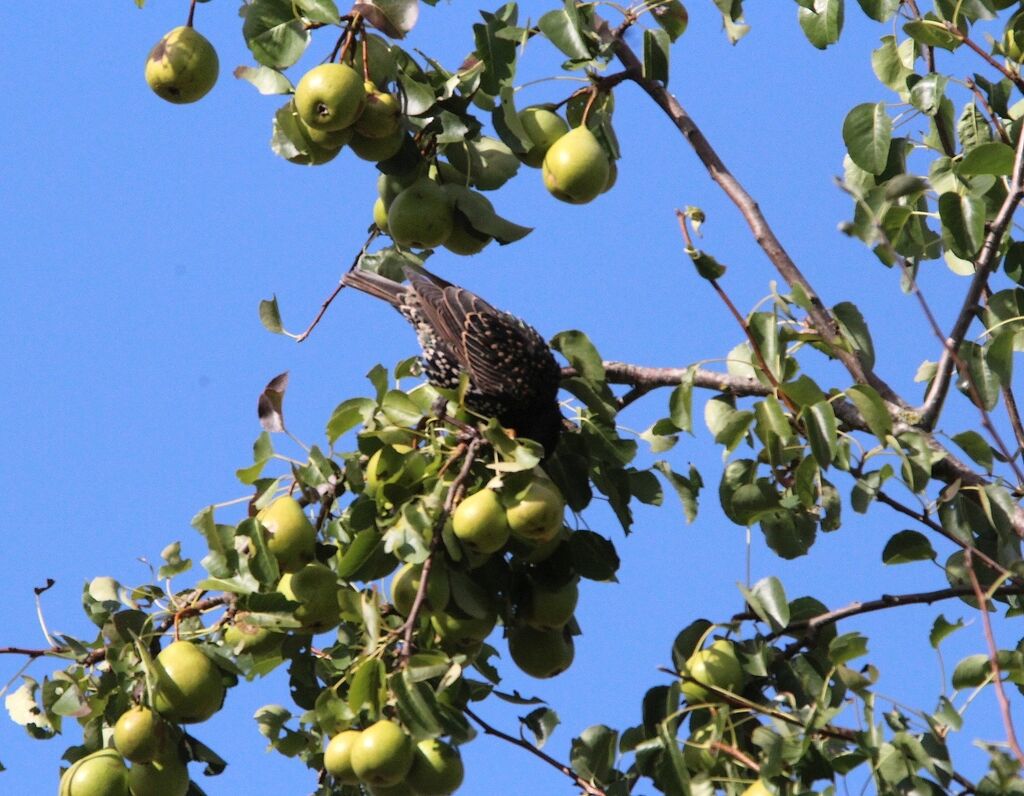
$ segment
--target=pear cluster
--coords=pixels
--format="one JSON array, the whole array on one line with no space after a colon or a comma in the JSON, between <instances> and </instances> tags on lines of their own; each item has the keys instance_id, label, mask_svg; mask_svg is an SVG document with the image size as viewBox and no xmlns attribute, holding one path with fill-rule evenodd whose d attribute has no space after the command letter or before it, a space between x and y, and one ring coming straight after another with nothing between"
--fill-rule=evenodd
<instances>
[{"instance_id":1,"label":"pear cluster","mask_svg":"<svg viewBox=\"0 0 1024 796\"><path fill-rule=\"evenodd\" d=\"M134 705L121 714L114 725L112 736L114 747L96 751L80 759L64 772L59 785L59 796L185 796L189 789L190 778L182 749L182 733L178 725L205 721L220 709L224 701L225 689L218 667L192 642L180 640L167 645L152 661L152 705Z\"/></svg>"},{"instance_id":2,"label":"pear cluster","mask_svg":"<svg viewBox=\"0 0 1024 796\"><path fill-rule=\"evenodd\" d=\"M373 796L447 796L458 789L464 779L464 768L458 748L436 737L415 742L399 723L386 719L382 719L361 730L351 729L342 731L331 738L324 753L324 768L338 783L346 785L365 785Z\"/></svg>"}]
</instances>

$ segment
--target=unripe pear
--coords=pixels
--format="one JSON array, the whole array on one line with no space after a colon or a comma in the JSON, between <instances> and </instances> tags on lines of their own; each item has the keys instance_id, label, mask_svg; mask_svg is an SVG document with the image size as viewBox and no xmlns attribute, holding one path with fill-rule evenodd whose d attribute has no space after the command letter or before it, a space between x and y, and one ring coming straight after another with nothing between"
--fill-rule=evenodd
<instances>
[{"instance_id":1,"label":"unripe pear","mask_svg":"<svg viewBox=\"0 0 1024 796\"><path fill-rule=\"evenodd\" d=\"M320 633L337 626L340 620L340 608L338 602L338 585L336 573L327 566L317 561L306 566L294 574L290 573L283 575L278 585L278 591L291 600L300 603L293 616L302 623L303 629L313 633Z\"/></svg>"},{"instance_id":2,"label":"unripe pear","mask_svg":"<svg viewBox=\"0 0 1024 796\"><path fill-rule=\"evenodd\" d=\"M531 580L526 604L520 618L529 625L538 629L557 629L563 627L572 617L578 601L578 578L574 577L562 585L551 588L536 580Z\"/></svg>"},{"instance_id":3,"label":"unripe pear","mask_svg":"<svg viewBox=\"0 0 1024 796\"><path fill-rule=\"evenodd\" d=\"M528 626L520 626L510 629L508 636L508 647L511 658L522 671L531 676L540 679L545 679L553 677L569 668L574 658L574 643L571 636L562 629L542 630Z\"/></svg>"},{"instance_id":4,"label":"unripe pear","mask_svg":"<svg viewBox=\"0 0 1024 796\"><path fill-rule=\"evenodd\" d=\"M134 763L146 763L152 760L165 749L171 738L171 727L149 707L138 705L132 707L120 716L114 726L113 739L116 748L124 758Z\"/></svg>"},{"instance_id":5,"label":"unripe pear","mask_svg":"<svg viewBox=\"0 0 1024 796\"><path fill-rule=\"evenodd\" d=\"M718 700L716 694L704 686L712 686L733 693L743 685L744 673L731 642L724 639L715 640L708 648L698 650L687 660L684 674L690 678L683 681L679 688L690 703Z\"/></svg>"},{"instance_id":6,"label":"unripe pear","mask_svg":"<svg viewBox=\"0 0 1024 796\"><path fill-rule=\"evenodd\" d=\"M372 211L373 219L375 224L382 233L388 234L388 213L387 208L383 199L379 197L375 200Z\"/></svg>"},{"instance_id":7,"label":"unripe pear","mask_svg":"<svg viewBox=\"0 0 1024 796\"><path fill-rule=\"evenodd\" d=\"M132 796L185 796L189 789L190 780L186 764L180 760L175 753L148 763L132 765L128 776L129 786Z\"/></svg>"},{"instance_id":8,"label":"unripe pear","mask_svg":"<svg viewBox=\"0 0 1024 796\"><path fill-rule=\"evenodd\" d=\"M528 541L536 544L548 541L560 533L562 527L564 510L564 501L557 489L551 482L538 478L531 481L522 496L506 498L506 515L512 533Z\"/></svg>"},{"instance_id":9,"label":"unripe pear","mask_svg":"<svg viewBox=\"0 0 1024 796\"><path fill-rule=\"evenodd\" d=\"M401 109L397 98L389 93L378 91L372 81L366 81L363 86L366 93L365 105L361 114L353 126L356 132L362 136L375 139L391 136L399 129L401 121Z\"/></svg>"},{"instance_id":10,"label":"unripe pear","mask_svg":"<svg viewBox=\"0 0 1024 796\"><path fill-rule=\"evenodd\" d=\"M458 506L452 516L452 531L471 551L481 554L489 554L500 550L508 540L511 532L504 508L495 490L484 488L464 499Z\"/></svg>"},{"instance_id":11,"label":"unripe pear","mask_svg":"<svg viewBox=\"0 0 1024 796\"><path fill-rule=\"evenodd\" d=\"M173 29L154 46L147 59L145 70L145 78L152 90L163 99L176 104L185 104L197 101L207 94L217 81L219 69L219 59L211 43L193 28L188 26L181 26Z\"/></svg>"},{"instance_id":12,"label":"unripe pear","mask_svg":"<svg viewBox=\"0 0 1024 796\"><path fill-rule=\"evenodd\" d=\"M542 168L544 183L550 193L560 200L575 204L583 204L591 201L605 190L609 179L609 162L607 154L593 133L585 126L580 126L568 132L552 144L544 159Z\"/></svg>"},{"instance_id":13,"label":"unripe pear","mask_svg":"<svg viewBox=\"0 0 1024 796\"><path fill-rule=\"evenodd\" d=\"M428 739L419 742L415 750L413 763L406 780L417 796L446 796L455 792L462 783L464 776L464 766L459 752L456 747L437 739Z\"/></svg>"},{"instance_id":14,"label":"unripe pear","mask_svg":"<svg viewBox=\"0 0 1024 796\"><path fill-rule=\"evenodd\" d=\"M524 154L518 156L526 165L536 168L541 168L546 154L552 145L569 131L569 126L566 121L551 109L541 106L530 106L518 112L518 118L533 146Z\"/></svg>"},{"instance_id":15,"label":"unripe pear","mask_svg":"<svg viewBox=\"0 0 1024 796\"><path fill-rule=\"evenodd\" d=\"M405 131L397 128L393 133L379 138L366 137L358 132L354 132L349 143L349 149L361 159L372 162L381 162L389 159L400 151L404 143L406 135Z\"/></svg>"},{"instance_id":16,"label":"unripe pear","mask_svg":"<svg viewBox=\"0 0 1024 796\"><path fill-rule=\"evenodd\" d=\"M413 762L413 741L397 723L387 720L380 720L361 732L358 738L353 741L351 752L351 764L354 772L360 780L372 786L393 786L404 780Z\"/></svg>"},{"instance_id":17,"label":"unripe pear","mask_svg":"<svg viewBox=\"0 0 1024 796\"><path fill-rule=\"evenodd\" d=\"M225 694L225 688L216 665L191 642L180 640L172 643L162 650L155 659L156 686L154 690L153 705L156 711L169 720L182 723L199 723L209 718L221 708Z\"/></svg>"},{"instance_id":18,"label":"unripe pear","mask_svg":"<svg viewBox=\"0 0 1024 796\"><path fill-rule=\"evenodd\" d=\"M420 585L422 565L405 564L395 575L391 584L391 598L393 606L402 616L409 616L415 597ZM427 612L443 611L447 605L450 597L450 587L447 573L442 565L436 559L431 567L423 607Z\"/></svg>"},{"instance_id":19,"label":"unripe pear","mask_svg":"<svg viewBox=\"0 0 1024 796\"><path fill-rule=\"evenodd\" d=\"M345 730L331 738L324 754L324 768L342 784L355 785L359 784L359 779L352 767L351 756L353 746L361 734L359 730Z\"/></svg>"},{"instance_id":20,"label":"unripe pear","mask_svg":"<svg viewBox=\"0 0 1024 796\"><path fill-rule=\"evenodd\" d=\"M311 524L299 503L293 497L285 495L276 499L269 505L257 513L256 517L268 533L267 548L275 556L282 571L287 572L296 572L314 559L315 554L316 534Z\"/></svg>"},{"instance_id":21,"label":"unripe pear","mask_svg":"<svg viewBox=\"0 0 1024 796\"><path fill-rule=\"evenodd\" d=\"M419 248L433 248L444 243L451 233L453 226L453 213L448 194L435 182L425 178L417 181L394 199L388 211L388 226L391 237L401 246Z\"/></svg>"},{"instance_id":22,"label":"unripe pear","mask_svg":"<svg viewBox=\"0 0 1024 796\"><path fill-rule=\"evenodd\" d=\"M128 781L128 770L117 750L107 748L91 753L74 764L62 775L59 786L59 796L129 796Z\"/></svg>"},{"instance_id":23,"label":"unripe pear","mask_svg":"<svg viewBox=\"0 0 1024 796\"><path fill-rule=\"evenodd\" d=\"M302 120L310 127L326 131L337 130L349 127L356 121L362 111L365 100L364 83L355 70L345 64L327 63L313 68L302 77L296 87L294 97L295 106Z\"/></svg>"}]
</instances>

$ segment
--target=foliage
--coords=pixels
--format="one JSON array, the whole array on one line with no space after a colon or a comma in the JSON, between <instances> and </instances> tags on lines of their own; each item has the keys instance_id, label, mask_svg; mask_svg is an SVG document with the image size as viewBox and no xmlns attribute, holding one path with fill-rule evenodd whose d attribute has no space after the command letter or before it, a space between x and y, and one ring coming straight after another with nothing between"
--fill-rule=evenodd
<instances>
[{"instance_id":1,"label":"foliage","mask_svg":"<svg viewBox=\"0 0 1024 796\"><path fill-rule=\"evenodd\" d=\"M203 579L184 589L169 586L191 569L177 543L167 546L156 583L131 588L97 577L83 591L83 609L98 630L92 638L59 637L50 650L4 650L60 659L67 665L40 682L27 676L5 701L11 717L39 739L63 733L68 717L81 724L82 740L65 754L71 764L102 748L118 719L136 702L156 706L169 684L158 654L170 638L192 641L229 689L287 666L294 706L266 705L255 718L272 748L317 772L317 794L358 794L363 786L323 770L328 739L389 718L417 742L444 737L456 748L484 731L545 759L587 793L622 796L641 786L669 794L759 793L833 794L848 774L867 778L877 794L1024 793L1009 701L1024 685L1024 646L998 648L988 615L1019 616L1024 583L1021 559L1024 430L1012 391L1013 355L1024 348L1024 243L1013 239L1013 219L1024 195L1022 15L1000 0L858 0L797 0L796 19L811 46L824 49L840 40L845 13L864 13L887 30L869 59L881 85L877 99L852 107L840 129L847 151L842 187L853 203L842 232L863 242L883 267L898 269L941 341L939 359L920 366L925 400L916 406L879 377L867 312L845 301L828 308L667 87L672 44L687 32L687 12L679 0L645 3L624 10L566 0L529 24L513 2L480 15L473 52L454 70L400 44L421 13L417 0L362 0L343 13L332 0L253 0L243 7L242 31L256 64L234 71L261 92L288 98L273 116L272 152L296 164L323 165L348 149L378 163L383 214L353 264L399 278L404 267L421 268L430 250L394 242L371 249L395 219L388 208L423 179L444 187L430 216L437 242L463 254L522 240L530 230L502 217L483 196L542 163L536 147L570 139L557 123L550 142L531 136L515 104L517 65L546 39L584 85L550 108L585 133L596 170L581 164L586 200L612 187L620 147L613 128L615 86L634 81L663 109L739 207L788 290L744 317L727 297L725 267L692 242L704 217L698 207L679 213L686 254L736 318L747 340L728 353L728 371L647 368L604 361L582 331L564 331L551 342L569 363L562 383L573 424L552 456L464 408L464 390L445 391L421 382L415 361L370 371L370 394L342 400L303 461L280 454L271 434L286 434L281 377L261 395L262 433L238 479L253 491L247 516L232 524L208 506L192 522L208 546ZM538 595L562 593L578 579L613 582L621 559L614 541L587 528L584 512L595 500L606 501L628 536L636 503L661 505L665 484L679 496L687 521L695 520L705 477L692 467L683 475L668 458L644 465L639 444L615 424L619 411L661 386L673 389L641 438L654 455L666 454L693 425L695 389L711 389L703 417L725 458L717 497L731 522L760 530L765 545L783 560L809 555L820 534L840 531L844 512L900 512L913 526L891 535L881 556L885 566L938 561L941 580L932 591L870 599L833 611L811 595L791 594L775 576L742 586L743 613L696 619L678 633L661 681L646 691L635 726L616 729L596 723L570 742L565 769L542 749L559 722L555 710L501 689L496 624L529 643L527 671L553 676L571 663L576 621L568 608L555 628L530 625ZM959 598L979 610L988 648L957 663L933 707L880 710L868 637L839 625L859 613ZM356 68L382 109L396 98L401 125L330 137L294 102L292 67L326 57ZM448 521L463 497L491 488L507 511L550 478L572 518L543 542L513 536L493 555L469 548ZM987 744L988 771L972 780L952 757L949 740L978 689L998 691L1007 744ZM260 512L283 494L296 498L316 535L315 563L298 565L271 544L275 531ZM952 329L940 329L917 281L920 270L941 259L963 282ZM218 774L226 763L190 731L167 730L169 754ZM477 709L495 697L531 706L519 738L488 725ZM372 585L406 565L415 569L413 597L399 609ZM943 411L953 384L978 413L974 428L942 428ZM748 34L741 0L715 0L730 41ZM276 301L265 301L259 313L269 331L287 334ZM930 637L935 648L961 625L938 615ZM643 28L640 55L624 39L634 28ZM928 130L915 137L908 120L924 121Z\"/></svg>"}]
</instances>

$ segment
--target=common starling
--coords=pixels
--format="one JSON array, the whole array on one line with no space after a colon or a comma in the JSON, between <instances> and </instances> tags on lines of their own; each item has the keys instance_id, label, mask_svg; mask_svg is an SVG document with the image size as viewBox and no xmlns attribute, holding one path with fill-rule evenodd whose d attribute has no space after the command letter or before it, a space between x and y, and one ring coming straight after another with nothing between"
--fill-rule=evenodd
<instances>
[{"instance_id":1,"label":"common starling","mask_svg":"<svg viewBox=\"0 0 1024 796\"><path fill-rule=\"evenodd\" d=\"M470 377L465 398L467 407L478 414L495 418L518 435L541 443L547 456L554 450L564 423L557 400L560 378L560 369L548 345L535 329L514 316L496 309L477 295L431 274L405 268L408 286L369 271L353 269L342 278L344 284L386 301L396 308L414 327L422 350L421 361L429 382L438 387L452 389L458 387L460 375L463 371Z\"/></svg>"}]
</instances>

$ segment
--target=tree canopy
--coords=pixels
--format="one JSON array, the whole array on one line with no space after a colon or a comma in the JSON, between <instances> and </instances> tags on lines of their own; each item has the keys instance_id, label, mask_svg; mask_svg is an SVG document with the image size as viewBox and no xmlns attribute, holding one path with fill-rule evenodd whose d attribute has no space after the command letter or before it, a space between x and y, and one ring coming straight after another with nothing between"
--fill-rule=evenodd
<instances>
[{"instance_id":1,"label":"tree canopy","mask_svg":"<svg viewBox=\"0 0 1024 796\"><path fill-rule=\"evenodd\" d=\"M287 372L270 379L260 394L253 457L233 473L244 491L198 510L190 543L168 539L147 582L91 577L81 597L91 630L47 631L47 584L38 589L46 647L9 639L1 651L33 665L6 686L7 713L34 738L66 740L61 794L86 791L89 777L113 794L214 792L226 762L203 725L234 695L276 675L289 689L255 711L257 729L317 794L450 794L463 780L460 750L499 740L538 764L552 793L830 794L855 788L883 794L1022 793L1024 756L1012 721L1024 681L1024 648L1014 627L1024 587L1019 541L1024 535L1024 428L1014 394L1013 355L1024 346L1024 247L1013 219L1024 196L1024 13L1002 0L796 0L795 25L809 49L841 47L846 13L881 39L858 56L877 78L870 96L842 97L847 110L834 121L836 190L849 204L830 247L812 256L777 230L823 223L793 192L767 197L775 209L788 199L792 216L777 226L710 130L688 112L690 96L716 84L714 61L672 68L697 33L679 0L630 5L575 3L482 9L460 37L472 47L460 60L413 39L421 19L443 10L415 0L369 0L344 9L331 0L253 0L242 5L241 33L251 61L233 74L276 103L268 114L271 153L324 183L365 234L332 236L329 213L263 204L249 215L256 251L272 216L291 232L296 261L281 283L324 259L398 280L423 268L468 287L460 257L543 259L545 215L507 198L529 179L576 214L558 230L563 248L580 237L627 236L636 261L599 272L623 298L646 277L645 218L591 220L616 191L647 211L624 153L666 165L687 157L710 179L682 187L656 223L677 235L677 295L667 306L730 323L702 336L699 318L681 356L670 312L648 337L595 338L582 322L549 338L561 361L561 410L569 422L552 452L473 408L473 373L454 384L427 383L431 354L372 366L360 391L338 395L315 440L293 428ZM647 564L650 600L617 613L619 644L608 654L641 691L632 718L613 727L585 677L564 697L590 724L568 728L541 685L586 664L587 602L625 576L645 524L668 512L691 528L659 545L666 570ZM325 379L392 334L415 338L396 314L361 324L338 308L354 292L318 279L322 295L303 309L272 296L278 284L259 285L258 317L267 331L308 346L336 337L316 353ZM202 35L213 4L195 3L146 58L145 82L171 105L205 102L227 81L216 37ZM794 185L800 180L799 145L766 142L744 96L721 96L755 161L784 152ZM630 671L630 614L663 612L668 642L656 671ZM920 658L899 659L900 643L913 637L935 651L933 684L911 705L889 689L921 678ZM574 282L538 273L525 284L511 267L492 283L522 289L525 320L535 295L556 303ZM741 0L714 0L724 40L740 49L759 34ZM722 538L746 553L745 571L703 565ZM645 139L628 120L643 107L672 136ZM844 534L865 559L849 569L826 548ZM361 160L378 170L376 195L345 179ZM739 588L730 598L683 600L721 579ZM623 300L599 308L627 320L638 310ZM748 236L743 263L724 238ZM845 581L847 603L821 583ZM303 245L311 214L318 247ZM872 334L906 324L906 336ZM506 725L490 717L512 704Z\"/></svg>"}]
</instances>

